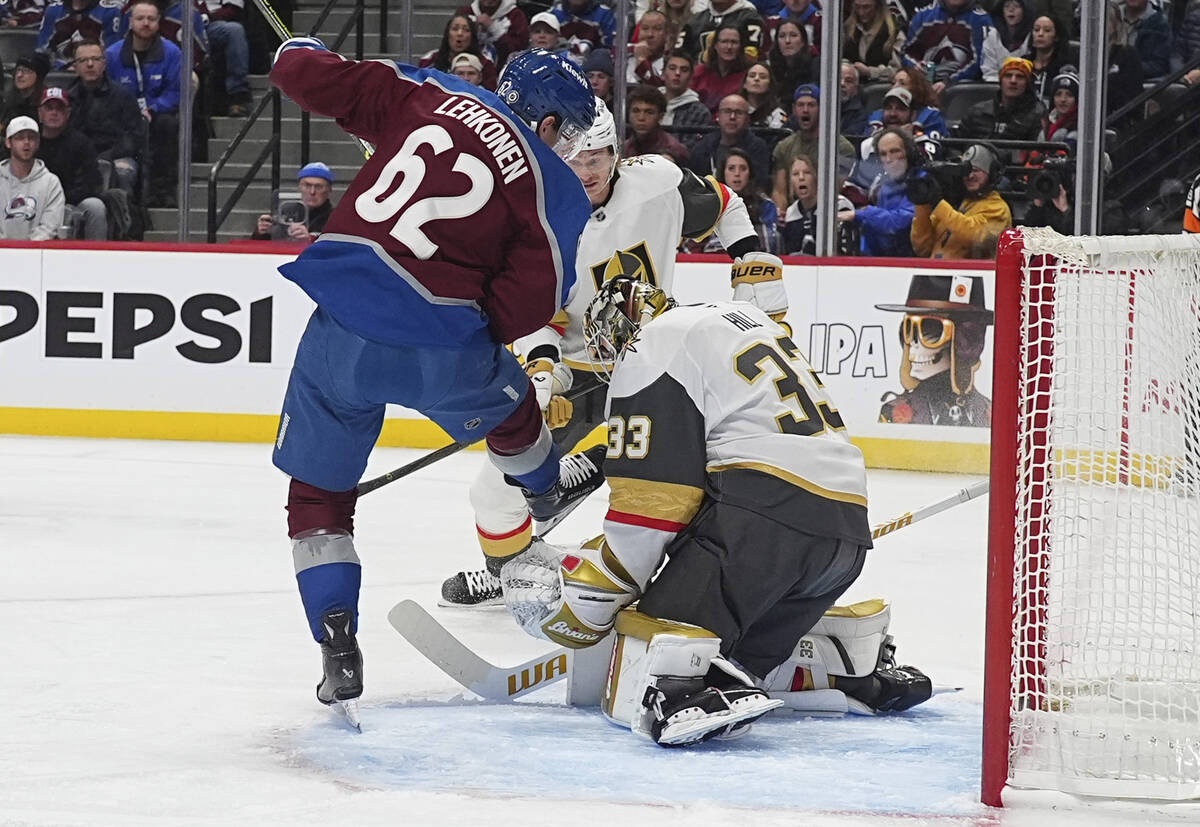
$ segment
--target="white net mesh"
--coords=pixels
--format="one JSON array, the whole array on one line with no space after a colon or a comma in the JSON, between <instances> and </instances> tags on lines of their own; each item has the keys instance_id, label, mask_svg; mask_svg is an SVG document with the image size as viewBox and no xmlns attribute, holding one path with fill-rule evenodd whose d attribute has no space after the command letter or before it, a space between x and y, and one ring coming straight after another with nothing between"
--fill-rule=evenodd
<instances>
[{"instance_id":1,"label":"white net mesh","mask_svg":"<svg viewBox=\"0 0 1200 827\"><path fill-rule=\"evenodd\" d=\"M1068 239L1048 231L1026 230L1022 288L1013 643L1009 784L1093 795L1179 799L1200 797L1200 253L1200 237Z\"/></svg>"}]
</instances>

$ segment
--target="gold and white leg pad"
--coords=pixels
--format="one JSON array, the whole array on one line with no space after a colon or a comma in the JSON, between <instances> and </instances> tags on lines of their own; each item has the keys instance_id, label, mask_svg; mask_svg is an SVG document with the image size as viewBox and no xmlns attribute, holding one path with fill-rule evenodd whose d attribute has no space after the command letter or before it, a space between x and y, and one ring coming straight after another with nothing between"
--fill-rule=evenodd
<instances>
[{"instance_id":1,"label":"gold and white leg pad","mask_svg":"<svg viewBox=\"0 0 1200 827\"><path fill-rule=\"evenodd\" d=\"M608 720L650 738L654 715L642 702L651 687L701 690L712 659L719 655L720 638L701 627L660 619L626 608L617 615L613 647L606 689L600 709Z\"/></svg>"},{"instance_id":2,"label":"gold and white leg pad","mask_svg":"<svg viewBox=\"0 0 1200 827\"><path fill-rule=\"evenodd\" d=\"M782 700L787 708L816 715L873 714L873 710L836 688L838 678L863 678L872 675L880 665L882 650L891 643L886 633L890 622L890 607L883 599L872 599L848 606L831 608L798 643L791 656L767 675L760 683L772 698Z\"/></svg>"}]
</instances>

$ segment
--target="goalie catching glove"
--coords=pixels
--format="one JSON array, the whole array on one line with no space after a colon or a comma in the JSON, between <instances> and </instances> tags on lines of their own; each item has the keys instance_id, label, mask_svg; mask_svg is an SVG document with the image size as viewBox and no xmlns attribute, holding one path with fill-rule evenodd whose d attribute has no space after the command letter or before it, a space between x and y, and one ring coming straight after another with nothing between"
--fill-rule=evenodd
<instances>
[{"instance_id":1,"label":"goalie catching glove","mask_svg":"<svg viewBox=\"0 0 1200 827\"><path fill-rule=\"evenodd\" d=\"M565 426L571 418L573 411L573 403L562 395L569 391L573 383L573 376L571 370L560 362L554 362L547 358L537 358L526 364L525 370L533 385L537 400L549 428L556 429Z\"/></svg>"},{"instance_id":2,"label":"goalie catching glove","mask_svg":"<svg viewBox=\"0 0 1200 827\"><path fill-rule=\"evenodd\" d=\"M750 252L735 260L732 266L731 275L734 300L752 303L776 322L781 322L788 311L788 301L783 279L783 264L779 257L765 252Z\"/></svg>"},{"instance_id":3,"label":"goalie catching glove","mask_svg":"<svg viewBox=\"0 0 1200 827\"><path fill-rule=\"evenodd\" d=\"M618 612L636 599L639 590L612 553L602 535L575 549L555 547L537 538L528 549L503 566L500 576L506 605L517 623L531 636L549 640L569 648L584 648L600 642L611 630Z\"/></svg>"}]
</instances>

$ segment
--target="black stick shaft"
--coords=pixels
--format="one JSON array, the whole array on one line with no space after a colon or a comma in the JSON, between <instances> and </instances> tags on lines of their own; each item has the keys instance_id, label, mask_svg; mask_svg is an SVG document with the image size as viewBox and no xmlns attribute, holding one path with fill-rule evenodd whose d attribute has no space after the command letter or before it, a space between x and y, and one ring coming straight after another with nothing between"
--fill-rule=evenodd
<instances>
[{"instance_id":1,"label":"black stick shaft","mask_svg":"<svg viewBox=\"0 0 1200 827\"><path fill-rule=\"evenodd\" d=\"M483 439L472 442L455 442L448 444L425 455L412 462L377 477L360 482L357 487L358 496L364 495L396 480L409 475L481 441ZM605 385L591 385L569 394L565 397L573 402Z\"/></svg>"}]
</instances>

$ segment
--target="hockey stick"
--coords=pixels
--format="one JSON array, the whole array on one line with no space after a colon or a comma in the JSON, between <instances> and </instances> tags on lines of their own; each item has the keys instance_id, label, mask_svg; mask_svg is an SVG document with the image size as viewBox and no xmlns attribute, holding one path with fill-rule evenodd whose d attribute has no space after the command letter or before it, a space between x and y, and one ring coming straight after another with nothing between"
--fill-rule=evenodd
<instances>
[{"instance_id":1,"label":"hockey stick","mask_svg":"<svg viewBox=\"0 0 1200 827\"><path fill-rule=\"evenodd\" d=\"M463 686L488 700L510 701L565 677L570 669L572 651L562 647L512 667L502 667L491 664L463 644L416 602L404 599L388 612L388 621L409 643L443 671Z\"/></svg>"},{"instance_id":2,"label":"hockey stick","mask_svg":"<svg viewBox=\"0 0 1200 827\"><path fill-rule=\"evenodd\" d=\"M482 439L471 442L453 442L431 452L409 463L377 477L360 482L357 487L357 495L361 496L424 468L442 459L480 442ZM597 384L576 391L566 395L566 399L573 402L585 396L603 385Z\"/></svg>"},{"instance_id":3,"label":"hockey stick","mask_svg":"<svg viewBox=\"0 0 1200 827\"><path fill-rule=\"evenodd\" d=\"M877 539L956 506L969 501L989 491L989 480L984 479L951 495L912 511L908 512L893 519L877 525L872 529L872 539Z\"/></svg>"},{"instance_id":4,"label":"hockey stick","mask_svg":"<svg viewBox=\"0 0 1200 827\"><path fill-rule=\"evenodd\" d=\"M292 39L293 35L287 26L281 19L268 0L252 0L272 30L282 42ZM372 144L356 136L350 135L351 139L355 141L367 160L374 154L375 149Z\"/></svg>"},{"instance_id":5,"label":"hockey stick","mask_svg":"<svg viewBox=\"0 0 1200 827\"><path fill-rule=\"evenodd\" d=\"M463 686L489 700L511 700L536 689L552 684L567 676L570 670L572 650L560 647L521 664L511 667L495 666L478 656L414 601L406 600L398 604L389 612L388 619L397 632L428 659ZM988 480L983 480L942 499L878 525L871 534L877 539L975 498L988 491Z\"/></svg>"}]
</instances>

